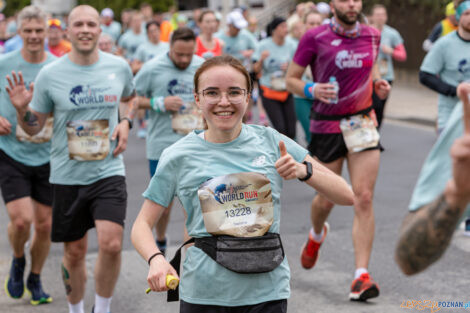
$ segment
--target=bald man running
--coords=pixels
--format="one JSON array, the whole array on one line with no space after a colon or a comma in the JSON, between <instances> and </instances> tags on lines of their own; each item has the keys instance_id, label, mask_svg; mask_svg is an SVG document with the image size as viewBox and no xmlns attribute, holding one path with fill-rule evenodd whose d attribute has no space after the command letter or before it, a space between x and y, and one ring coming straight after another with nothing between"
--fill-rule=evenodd
<instances>
[{"instance_id":1,"label":"bald man running","mask_svg":"<svg viewBox=\"0 0 470 313\"><path fill-rule=\"evenodd\" d=\"M33 93L26 90L21 74L10 79L8 90L11 102L16 107L19 123L29 135L40 131L48 114L52 112L55 119L51 147L51 182L53 186L53 207L52 242L64 242L62 273L67 295L70 313L84 313L84 299L86 276L85 258L87 249L87 231L96 226L99 251L94 273L96 295L93 313L108 313L115 285L120 271L123 228L126 211L127 199L124 165L120 154L125 150L133 112L126 111L119 123L118 117L120 102L130 101L134 94L133 75L126 61L118 57L99 51L97 44L101 32L98 12L90 6L84 5L75 8L70 12L68 34L73 47L70 53L41 70L37 77Z\"/></svg>"}]
</instances>

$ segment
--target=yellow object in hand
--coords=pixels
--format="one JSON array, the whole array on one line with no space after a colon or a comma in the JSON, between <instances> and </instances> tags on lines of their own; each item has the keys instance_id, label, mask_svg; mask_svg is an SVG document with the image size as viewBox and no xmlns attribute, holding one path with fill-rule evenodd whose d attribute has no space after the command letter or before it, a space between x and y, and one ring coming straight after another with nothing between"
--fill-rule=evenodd
<instances>
[{"instance_id":1,"label":"yellow object in hand","mask_svg":"<svg viewBox=\"0 0 470 313\"><path fill-rule=\"evenodd\" d=\"M170 289L175 290L177 287L179 283L179 279L172 275L168 274L166 277L166 286ZM146 292L147 294L151 292L151 288L147 288Z\"/></svg>"}]
</instances>

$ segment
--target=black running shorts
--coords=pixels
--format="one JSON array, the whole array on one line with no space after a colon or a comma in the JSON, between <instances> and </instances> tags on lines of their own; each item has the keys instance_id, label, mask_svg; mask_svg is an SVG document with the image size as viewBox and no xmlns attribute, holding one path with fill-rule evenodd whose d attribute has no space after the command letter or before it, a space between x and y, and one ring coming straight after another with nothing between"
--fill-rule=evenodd
<instances>
[{"instance_id":1,"label":"black running shorts","mask_svg":"<svg viewBox=\"0 0 470 313\"><path fill-rule=\"evenodd\" d=\"M52 188L49 182L50 170L49 163L38 166L28 166L18 162L7 155L4 151L0 150L0 186L4 202L6 203L25 197L30 197L40 203L48 206L52 206Z\"/></svg>"},{"instance_id":2,"label":"black running shorts","mask_svg":"<svg viewBox=\"0 0 470 313\"><path fill-rule=\"evenodd\" d=\"M52 242L68 242L81 239L89 229L95 227L95 220L105 220L113 222L123 226L126 214L127 200L127 195L125 177L121 176L112 176L95 182L89 185L63 185L53 184L53 206L52 229Z\"/></svg>"},{"instance_id":3,"label":"black running shorts","mask_svg":"<svg viewBox=\"0 0 470 313\"><path fill-rule=\"evenodd\" d=\"M344 141L342 133L325 134L319 133L311 133L311 140L308 146L308 149L311 155L317 157L321 162L326 163L330 163L340 158L347 156L348 150ZM374 150L379 149L380 151L384 150L380 143L377 146L366 149L365 151L370 150Z\"/></svg>"},{"instance_id":4,"label":"black running shorts","mask_svg":"<svg viewBox=\"0 0 470 313\"><path fill-rule=\"evenodd\" d=\"M193 304L180 300L180 313L243 313L247 312L254 313L287 313L287 299L282 300L270 301L258 304L245 306L229 307L210 305L205 305Z\"/></svg>"}]
</instances>

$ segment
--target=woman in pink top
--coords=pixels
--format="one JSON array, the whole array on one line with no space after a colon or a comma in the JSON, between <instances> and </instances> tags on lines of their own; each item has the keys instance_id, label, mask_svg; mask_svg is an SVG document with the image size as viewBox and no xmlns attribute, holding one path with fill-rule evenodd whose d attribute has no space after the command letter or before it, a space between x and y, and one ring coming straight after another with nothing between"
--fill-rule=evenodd
<instances>
[{"instance_id":1,"label":"woman in pink top","mask_svg":"<svg viewBox=\"0 0 470 313\"><path fill-rule=\"evenodd\" d=\"M212 36L217 31L217 22L214 11L208 10L202 12L198 20L201 31L200 35L196 38L196 50L195 54L206 59L216 56L222 55L223 47L223 42L219 39Z\"/></svg>"}]
</instances>

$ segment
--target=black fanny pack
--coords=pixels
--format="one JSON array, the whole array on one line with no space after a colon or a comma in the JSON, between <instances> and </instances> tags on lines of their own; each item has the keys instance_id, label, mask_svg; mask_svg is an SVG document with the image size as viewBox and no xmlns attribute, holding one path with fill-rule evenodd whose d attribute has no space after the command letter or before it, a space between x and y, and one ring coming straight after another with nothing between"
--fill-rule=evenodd
<instances>
[{"instance_id":1,"label":"black fanny pack","mask_svg":"<svg viewBox=\"0 0 470 313\"><path fill-rule=\"evenodd\" d=\"M226 268L232 271L243 274L263 273L268 272L273 270L281 264L285 256L281 240L280 235L275 233L266 233L265 235L256 237L247 237L217 236L198 238L195 239L195 246L202 250L216 262Z\"/></svg>"},{"instance_id":2,"label":"black fanny pack","mask_svg":"<svg viewBox=\"0 0 470 313\"><path fill-rule=\"evenodd\" d=\"M336 115L327 115L316 112L312 109L311 113L310 114L310 119L321 121L339 121L345 118L356 115L366 115L370 112L372 111L373 107L371 106L367 108L352 114Z\"/></svg>"},{"instance_id":3,"label":"black fanny pack","mask_svg":"<svg viewBox=\"0 0 470 313\"><path fill-rule=\"evenodd\" d=\"M250 274L270 272L276 268L283 262L285 255L281 239L279 234L269 232L262 236L252 237L236 237L223 235L199 238L193 238L184 243L177 251L170 263L175 269L179 276L179 271L181 259L181 248L187 244L195 243L195 246L203 251L216 262L220 265L232 271L242 274ZM168 291L167 301L179 301L178 289Z\"/></svg>"}]
</instances>

